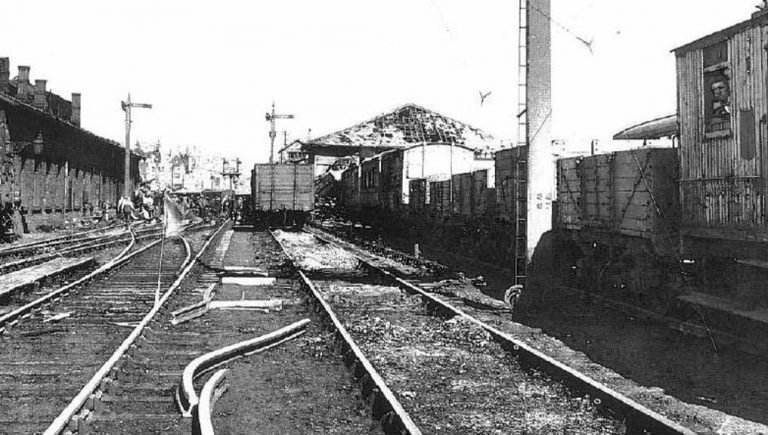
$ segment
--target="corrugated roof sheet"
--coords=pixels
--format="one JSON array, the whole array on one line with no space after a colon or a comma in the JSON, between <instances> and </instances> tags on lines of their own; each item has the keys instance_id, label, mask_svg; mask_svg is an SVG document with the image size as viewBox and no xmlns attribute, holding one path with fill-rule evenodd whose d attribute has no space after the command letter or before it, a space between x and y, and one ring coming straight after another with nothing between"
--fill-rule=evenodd
<instances>
[{"instance_id":1,"label":"corrugated roof sheet","mask_svg":"<svg viewBox=\"0 0 768 435\"><path fill-rule=\"evenodd\" d=\"M315 149L329 147L348 147L352 148L369 147L384 149L389 148L399 148L424 142L429 143L453 143L475 149L494 149L499 148L500 142L487 133L469 125L413 104L407 104L394 110L348 128L310 140L304 148Z\"/></svg>"},{"instance_id":2,"label":"corrugated roof sheet","mask_svg":"<svg viewBox=\"0 0 768 435\"><path fill-rule=\"evenodd\" d=\"M678 122L677 115L671 115L644 122L628 128L614 135L613 140L650 140L673 136L678 134Z\"/></svg>"}]
</instances>

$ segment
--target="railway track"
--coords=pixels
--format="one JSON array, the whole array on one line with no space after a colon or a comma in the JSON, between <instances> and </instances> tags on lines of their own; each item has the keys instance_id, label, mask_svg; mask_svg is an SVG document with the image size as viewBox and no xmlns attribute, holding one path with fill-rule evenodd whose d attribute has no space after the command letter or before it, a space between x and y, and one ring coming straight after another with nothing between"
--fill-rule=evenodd
<instances>
[{"instance_id":1,"label":"railway track","mask_svg":"<svg viewBox=\"0 0 768 435\"><path fill-rule=\"evenodd\" d=\"M226 362L230 387L216 405L216 413L201 419L223 432L278 433L419 433L423 432L496 433L500 430L618 432L691 433L661 418L636 417L621 398L596 395L597 384L551 360L537 360L533 350L408 282L326 240L312 239L322 260L335 264L296 276L286 268L286 253L293 254L298 267L305 267L292 248L276 243L268 233L236 234L220 226L213 237L191 238L196 255L190 262L185 241L165 243L167 271L161 279L165 290L158 306L153 306L159 246L153 245L102 280L98 280L43 311L36 312L8 329L0 342L0 433L189 433L197 429L200 409L211 413L212 386L202 387L211 376L207 369L187 383L183 378L190 362L210 352L267 334L290 324L304 324L291 341L261 356ZM243 302L280 303L280 309L266 312L222 309ZM353 377L344 372L333 352L339 352ZM217 373L210 384L219 384L224 373ZM584 383L589 384L589 399L583 399ZM214 302L200 304L206 294L211 294ZM198 409L198 390L205 399ZM357 384L360 396L350 392ZM232 243L235 254L226 254ZM304 253L316 248L303 246Z\"/></svg>"},{"instance_id":2,"label":"railway track","mask_svg":"<svg viewBox=\"0 0 768 435\"><path fill-rule=\"evenodd\" d=\"M339 264L335 261L330 274L325 272L306 278L306 285L329 316L346 325L350 334L373 362L412 420L423 430L429 432L490 433L515 427L530 432L585 431L591 433L694 433L591 379L540 353L499 330L463 312L447 300L428 293L418 287L418 282L408 282L385 270L388 266L353 253L350 257L359 262L359 267L348 269L346 274L339 274ZM341 257L346 249L327 239L319 239L319 257ZM299 263L315 265L318 257L306 259L306 252L314 249L304 243L299 246L286 246L287 252L299 253ZM346 351L345 358L353 360L356 372L362 364ZM323 253L323 246L332 246L335 250ZM372 400L382 400L380 394Z\"/></svg>"},{"instance_id":3,"label":"railway track","mask_svg":"<svg viewBox=\"0 0 768 435\"><path fill-rule=\"evenodd\" d=\"M115 224L100 228L94 229L67 234L39 241L21 244L0 249L0 258L20 255L24 257L25 253L43 250L89 238L96 237L98 233L103 233L119 229L122 225Z\"/></svg>"},{"instance_id":4,"label":"railway track","mask_svg":"<svg viewBox=\"0 0 768 435\"><path fill-rule=\"evenodd\" d=\"M223 232L210 249L200 257L200 262L192 268L186 280L166 302L167 309L156 314L151 323L151 329L144 332L102 395L95 413L79 421L93 433L150 433L183 434L194 433L196 418L196 405L184 389L183 374L190 362L209 352L269 333L292 323L306 321L307 309L300 301L300 289L283 267L286 259L279 247L265 232L249 234L253 244L247 247L258 257L258 267L271 277L264 285L242 287L222 282L223 260L230 243L243 245L244 234L234 236L230 230ZM308 324L297 346L292 343L270 351L256 368L246 362L229 364L231 375L240 379L229 394L234 394L249 381L285 377L287 371L292 376L305 376L302 388L321 382L328 367L308 353L307 346L327 334L320 325ZM306 414L299 406L278 402L267 401L281 410L280 418L259 420L257 429L246 419L259 409L238 412L226 421L224 432L303 433L307 431ZM217 301L236 301L240 299L280 301L281 309L267 312L212 310L200 316L172 323L175 314L200 301L206 291L211 291L213 284ZM368 431L370 420L352 415L351 420L358 433L377 433L376 429ZM328 389L315 386L317 401L338 401ZM285 392L278 389L266 392L285 401ZM200 391L206 376L195 379L193 388ZM350 414L354 407L345 414L344 431L350 428ZM324 414L333 413L330 406L316 410ZM293 393L299 396L297 402L308 399L303 393ZM237 262L237 255L230 255L228 263ZM298 418L284 418L293 412L299 414ZM256 375L247 372L254 369L258 371Z\"/></svg>"},{"instance_id":5,"label":"railway track","mask_svg":"<svg viewBox=\"0 0 768 435\"><path fill-rule=\"evenodd\" d=\"M0 251L0 273L7 273L36 265L54 259L62 257L72 257L129 243L134 240L144 240L158 237L162 230L160 226L156 225L142 225L134 228L131 232L125 231L121 228L113 228L106 230L106 234L84 236L73 238L63 238L37 244L10 249L5 252Z\"/></svg>"},{"instance_id":6,"label":"railway track","mask_svg":"<svg viewBox=\"0 0 768 435\"><path fill-rule=\"evenodd\" d=\"M130 333L132 327L152 306L158 279L159 244L152 243L117 269L77 289L72 289L66 297L56 301L48 300L51 304L44 310L28 310L19 317L3 316L5 331L0 342L0 416L0 433L37 433L45 429L120 342ZM185 244L179 241L169 241L164 247L164 269L160 278L161 287L165 288L176 279L178 270L188 255Z\"/></svg>"},{"instance_id":7,"label":"railway track","mask_svg":"<svg viewBox=\"0 0 768 435\"><path fill-rule=\"evenodd\" d=\"M17 260L12 263L23 268L13 272L0 271L8 279L0 284L0 334L5 325L27 315L33 310L48 302L53 298L65 294L72 288L84 283L118 265L120 258L124 257L132 250L136 251L138 246L157 241L161 230L153 226L117 236L109 235L85 242L80 240L76 246L68 248L67 258L60 252L43 255L54 257L53 260L41 263L36 256ZM84 256L97 251L95 255L88 257ZM121 244L127 246L120 248Z\"/></svg>"}]
</instances>

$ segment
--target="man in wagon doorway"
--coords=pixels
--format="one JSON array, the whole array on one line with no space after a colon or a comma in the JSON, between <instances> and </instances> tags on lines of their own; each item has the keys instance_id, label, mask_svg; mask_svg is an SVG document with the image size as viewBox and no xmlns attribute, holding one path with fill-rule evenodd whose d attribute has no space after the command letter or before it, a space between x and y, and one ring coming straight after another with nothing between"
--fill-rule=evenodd
<instances>
[{"instance_id":1,"label":"man in wagon doorway","mask_svg":"<svg viewBox=\"0 0 768 435\"><path fill-rule=\"evenodd\" d=\"M719 80L712 83L711 87L713 99L712 100L712 111L713 117L719 118L723 121L728 120L731 112L730 107L730 92L727 81L723 80Z\"/></svg>"}]
</instances>

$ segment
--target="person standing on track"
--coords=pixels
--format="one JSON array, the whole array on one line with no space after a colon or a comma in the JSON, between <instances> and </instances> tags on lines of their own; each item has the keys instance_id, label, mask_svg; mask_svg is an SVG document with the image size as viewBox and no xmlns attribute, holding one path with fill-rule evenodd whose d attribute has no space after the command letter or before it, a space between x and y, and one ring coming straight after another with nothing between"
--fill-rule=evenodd
<instances>
[{"instance_id":1,"label":"person standing on track","mask_svg":"<svg viewBox=\"0 0 768 435\"><path fill-rule=\"evenodd\" d=\"M123 217L125 221L126 225L126 230L130 225L131 218L134 207L131 200L122 196L118 205L118 211Z\"/></svg>"}]
</instances>

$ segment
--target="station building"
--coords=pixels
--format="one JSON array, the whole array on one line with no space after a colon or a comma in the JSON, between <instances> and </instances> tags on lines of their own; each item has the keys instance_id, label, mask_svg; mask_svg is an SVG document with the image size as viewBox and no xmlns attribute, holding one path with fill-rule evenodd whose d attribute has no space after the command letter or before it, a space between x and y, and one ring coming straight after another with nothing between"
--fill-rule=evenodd
<instances>
[{"instance_id":1,"label":"station building","mask_svg":"<svg viewBox=\"0 0 768 435\"><path fill-rule=\"evenodd\" d=\"M11 80L9 58L0 58L0 204L4 207L12 206L25 217L28 231L35 231L45 226L54 226L87 213L92 208L115 208L123 190L124 166L124 148L114 141L99 136L80 127L81 95L74 92L68 100L46 89L47 81L42 79L30 81L30 66L18 66L18 74ZM138 155L133 154L131 161L131 184L135 185L139 176Z\"/></svg>"}]
</instances>

